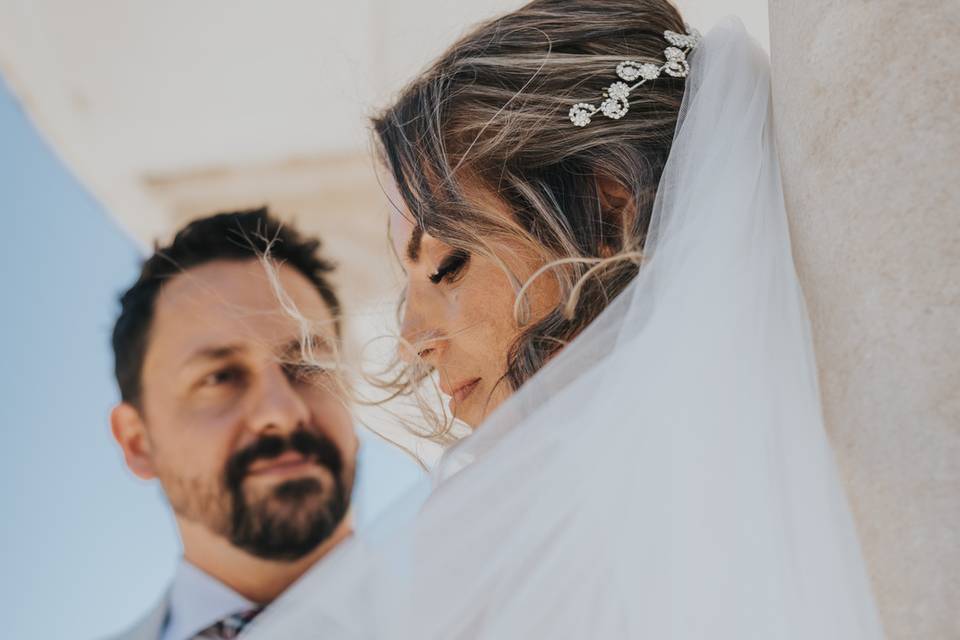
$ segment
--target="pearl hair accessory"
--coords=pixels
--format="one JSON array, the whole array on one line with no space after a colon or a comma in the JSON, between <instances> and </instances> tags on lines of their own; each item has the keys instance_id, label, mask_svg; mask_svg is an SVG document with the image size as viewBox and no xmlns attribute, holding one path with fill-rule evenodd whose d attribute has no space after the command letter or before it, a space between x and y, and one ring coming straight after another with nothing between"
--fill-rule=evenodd
<instances>
[{"instance_id":1,"label":"pearl hair accessory","mask_svg":"<svg viewBox=\"0 0 960 640\"><path fill-rule=\"evenodd\" d=\"M624 61L617 65L616 72L621 80L611 84L603 94L604 99L598 108L591 104L582 102L573 105L569 112L569 117L574 126L583 127L590 123L593 115L599 112L608 117L615 120L622 118L629 110L629 96L631 92L649 80L657 79L663 73L673 77L683 78L687 76L690 68L685 56L697 45L701 38L700 32L688 26L686 35L668 30L664 32L664 37L670 45L664 51L665 61L661 66L654 63L642 63L630 60Z\"/></svg>"}]
</instances>

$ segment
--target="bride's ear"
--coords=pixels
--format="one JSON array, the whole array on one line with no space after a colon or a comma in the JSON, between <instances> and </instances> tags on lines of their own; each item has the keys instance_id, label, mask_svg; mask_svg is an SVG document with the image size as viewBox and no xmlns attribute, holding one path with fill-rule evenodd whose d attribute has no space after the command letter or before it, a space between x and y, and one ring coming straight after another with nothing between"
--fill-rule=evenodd
<instances>
[{"instance_id":1,"label":"bride's ear","mask_svg":"<svg viewBox=\"0 0 960 640\"><path fill-rule=\"evenodd\" d=\"M618 181L607 176L597 175L597 191L600 203L604 227L604 240L602 251L605 256L612 255L623 249L623 244L636 212L636 203L632 192Z\"/></svg>"}]
</instances>

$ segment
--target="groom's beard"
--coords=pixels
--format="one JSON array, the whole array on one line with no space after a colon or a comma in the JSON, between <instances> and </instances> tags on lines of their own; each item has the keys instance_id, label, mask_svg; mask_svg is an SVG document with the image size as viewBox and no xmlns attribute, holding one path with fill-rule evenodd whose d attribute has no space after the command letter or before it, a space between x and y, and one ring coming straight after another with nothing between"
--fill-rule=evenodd
<instances>
[{"instance_id":1,"label":"groom's beard","mask_svg":"<svg viewBox=\"0 0 960 640\"><path fill-rule=\"evenodd\" d=\"M198 478L163 483L172 506L178 514L205 525L214 532L226 538L235 546L263 559L293 561L310 553L329 537L343 520L348 510L354 478L354 465L345 463L341 452L331 440L321 434L299 429L288 437L264 436L229 457L219 482L202 483ZM264 490L246 483L251 465L258 461L274 458L288 451L296 452L329 472L318 477L297 478L278 483Z\"/></svg>"},{"instance_id":2,"label":"groom's beard","mask_svg":"<svg viewBox=\"0 0 960 640\"><path fill-rule=\"evenodd\" d=\"M333 442L322 435L300 430L288 437L265 436L233 455L226 465L225 483L232 502L232 515L229 538L234 545L262 558L280 560L295 560L307 554L330 536L346 515L353 481L353 470L346 472L341 453ZM250 467L257 460L274 458L288 451L295 451L308 460L326 468L333 480L332 486L324 487L320 479L313 477L287 480L258 495L243 486Z\"/></svg>"}]
</instances>

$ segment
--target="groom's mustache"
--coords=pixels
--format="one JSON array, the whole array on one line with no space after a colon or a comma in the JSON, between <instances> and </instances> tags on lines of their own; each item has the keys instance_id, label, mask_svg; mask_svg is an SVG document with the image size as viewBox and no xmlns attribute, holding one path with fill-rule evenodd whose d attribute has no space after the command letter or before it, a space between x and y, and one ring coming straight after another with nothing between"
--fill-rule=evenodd
<instances>
[{"instance_id":1,"label":"groom's mustache","mask_svg":"<svg viewBox=\"0 0 960 640\"><path fill-rule=\"evenodd\" d=\"M231 456L226 464L226 483L229 488L238 488L256 460L275 458L287 452L296 452L306 460L327 468L335 477L339 477L343 466L342 456L336 445L326 436L301 429L286 437L274 435L263 436Z\"/></svg>"}]
</instances>

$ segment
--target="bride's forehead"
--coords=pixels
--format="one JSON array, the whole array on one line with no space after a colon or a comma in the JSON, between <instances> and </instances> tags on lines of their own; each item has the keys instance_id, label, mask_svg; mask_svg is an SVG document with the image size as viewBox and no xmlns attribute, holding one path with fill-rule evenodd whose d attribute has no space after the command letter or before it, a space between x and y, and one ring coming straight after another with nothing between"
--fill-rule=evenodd
<instances>
[{"instance_id":1,"label":"bride's forehead","mask_svg":"<svg viewBox=\"0 0 960 640\"><path fill-rule=\"evenodd\" d=\"M389 232L391 240L398 255L402 257L407 255L407 248L410 243L417 228L416 223L408 213L397 209L392 209L389 219Z\"/></svg>"},{"instance_id":2,"label":"bride's forehead","mask_svg":"<svg viewBox=\"0 0 960 640\"><path fill-rule=\"evenodd\" d=\"M391 214L389 222L389 231L394 250L404 264L417 264L424 255L431 255L447 246L443 242L429 235L406 213L394 210Z\"/></svg>"},{"instance_id":3,"label":"bride's forehead","mask_svg":"<svg viewBox=\"0 0 960 640\"><path fill-rule=\"evenodd\" d=\"M422 262L431 263L435 261L438 254L447 250L448 246L444 242L433 237L424 232L423 228L407 218L398 217L395 222L391 220L390 231L394 249L402 264L409 265L415 265Z\"/></svg>"}]
</instances>

